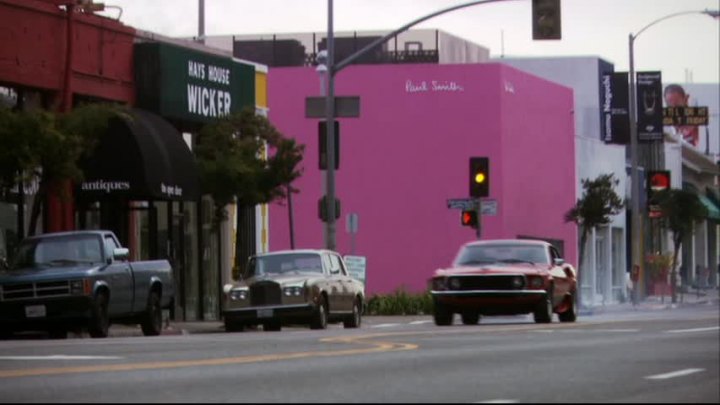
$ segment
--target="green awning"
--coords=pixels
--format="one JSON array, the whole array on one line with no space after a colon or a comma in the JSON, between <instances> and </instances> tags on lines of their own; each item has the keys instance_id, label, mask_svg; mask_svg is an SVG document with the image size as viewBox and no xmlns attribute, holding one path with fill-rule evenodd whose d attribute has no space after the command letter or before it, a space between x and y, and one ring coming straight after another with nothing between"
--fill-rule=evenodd
<instances>
[{"instance_id":1,"label":"green awning","mask_svg":"<svg viewBox=\"0 0 720 405\"><path fill-rule=\"evenodd\" d=\"M701 194L697 194L700 200L707 209L708 213L708 218L718 220L720 220L720 208L711 200L707 197Z\"/></svg>"}]
</instances>

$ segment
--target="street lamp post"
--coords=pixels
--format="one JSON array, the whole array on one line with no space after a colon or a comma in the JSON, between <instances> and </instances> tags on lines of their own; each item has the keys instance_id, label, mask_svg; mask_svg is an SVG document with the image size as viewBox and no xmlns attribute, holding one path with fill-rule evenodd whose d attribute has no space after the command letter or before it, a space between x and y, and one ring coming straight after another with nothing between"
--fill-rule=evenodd
<instances>
[{"instance_id":1,"label":"street lamp post","mask_svg":"<svg viewBox=\"0 0 720 405\"><path fill-rule=\"evenodd\" d=\"M675 13L657 19L647 25L638 31L637 34L629 33L629 74L630 78L629 93L630 133L631 175L631 197L632 211L631 234L631 255L632 265L638 265L640 269L644 269L644 250L640 240L642 221L642 217L641 208L639 200L640 194L640 187L638 175L638 150L637 127L637 101L635 77L634 62L634 43L637 37L648 28L664 20L681 15L692 14L705 14L715 18L720 17L720 11L707 9L702 11L687 11ZM639 294L639 286L636 286L635 291ZM642 285L642 277L640 277L640 282Z\"/></svg>"},{"instance_id":2,"label":"street lamp post","mask_svg":"<svg viewBox=\"0 0 720 405\"><path fill-rule=\"evenodd\" d=\"M325 226L325 245L327 249L334 250L336 245L335 230L335 162L334 122L335 118L334 87L334 78L337 73L358 58L371 50L415 25L432 18L448 12L475 5L512 0L478 0L450 7L433 13L417 19L376 40L336 64L334 58L333 2L333 0L328 0L328 20L326 73L327 85L325 93L326 100L327 167L325 180L326 196L326 206L327 220Z\"/></svg>"}]
</instances>

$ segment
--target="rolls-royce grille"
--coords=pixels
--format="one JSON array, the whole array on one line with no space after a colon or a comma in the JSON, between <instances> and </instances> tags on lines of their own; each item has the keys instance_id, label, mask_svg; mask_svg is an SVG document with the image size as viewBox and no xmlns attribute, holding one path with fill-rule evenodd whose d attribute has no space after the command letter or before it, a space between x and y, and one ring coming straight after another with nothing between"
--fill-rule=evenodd
<instances>
[{"instance_id":1,"label":"rolls-royce grille","mask_svg":"<svg viewBox=\"0 0 720 405\"><path fill-rule=\"evenodd\" d=\"M40 282L2 285L2 299L3 301L49 297L65 296L70 294L70 288L69 281L50 281L46 282Z\"/></svg>"},{"instance_id":2,"label":"rolls-royce grille","mask_svg":"<svg viewBox=\"0 0 720 405\"><path fill-rule=\"evenodd\" d=\"M452 277L448 280L448 284L452 290L515 290L522 289L525 285L525 277L518 275L507 275L487 276L474 276Z\"/></svg>"},{"instance_id":3,"label":"rolls-royce grille","mask_svg":"<svg viewBox=\"0 0 720 405\"><path fill-rule=\"evenodd\" d=\"M252 306L275 305L281 304L281 290L279 284L272 282L262 282L254 284L250 288L250 302Z\"/></svg>"}]
</instances>

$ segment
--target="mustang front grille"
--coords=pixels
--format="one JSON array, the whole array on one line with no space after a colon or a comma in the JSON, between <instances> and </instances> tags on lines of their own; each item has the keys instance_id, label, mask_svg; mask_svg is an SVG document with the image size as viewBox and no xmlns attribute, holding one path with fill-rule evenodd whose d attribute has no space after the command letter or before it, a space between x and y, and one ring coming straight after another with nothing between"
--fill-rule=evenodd
<instances>
[{"instance_id":1,"label":"mustang front grille","mask_svg":"<svg viewBox=\"0 0 720 405\"><path fill-rule=\"evenodd\" d=\"M281 290L280 285L274 282L259 282L251 286L249 290L250 292L250 303L252 306L279 305L281 304Z\"/></svg>"},{"instance_id":2,"label":"mustang front grille","mask_svg":"<svg viewBox=\"0 0 720 405\"><path fill-rule=\"evenodd\" d=\"M449 277L448 281L448 287L452 290L518 290L525 287L525 277L521 275L480 275L476 276Z\"/></svg>"},{"instance_id":3,"label":"mustang front grille","mask_svg":"<svg viewBox=\"0 0 720 405\"><path fill-rule=\"evenodd\" d=\"M70 285L69 281L50 281L46 282L37 282L17 284L9 284L3 285L1 289L2 293L1 297L2 301L52 297L66 296L70 294Z\"/></svg>"}]
</instances>

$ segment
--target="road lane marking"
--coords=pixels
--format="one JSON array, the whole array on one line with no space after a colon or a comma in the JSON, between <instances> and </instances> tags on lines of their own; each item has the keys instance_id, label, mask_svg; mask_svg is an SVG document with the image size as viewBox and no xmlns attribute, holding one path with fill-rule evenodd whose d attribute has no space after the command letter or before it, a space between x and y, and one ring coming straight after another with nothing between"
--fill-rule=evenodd
<instances>
[{"instance_id":1,"label":"road lane marking","mask_svg":"<svg viewBox=\"0 0 720 405\"><path fill-rule=\"evenodd\" d=\"M408 324L412 325L418 325L431 323L434 321L428 320L420 320L416 321L413 321Z\"/></svg>"},{"instance_id":2,"label":"road lane marking","mask_svg":"<svg viewBox=\"0 0 720 405\"><path fill-rule=\"evenodd\" d=\"M494 399L492 400L478 401L473 403L486 404L494 404L499 403L497 404L504 403L517 403L520 401L513 399Z\"/></svg>"},{"instance_id":3,"label":"road lane marking","mask_svg":"<svg viewBox=\"0 0 720 405\"><path fill-rule=\"evenodd\" d=\"M679 377L703 371L706 369L696 368L689 368L691 369L686 369L667 373L649 376L644 377L647 379L659 380L672 378Z\"/></svg>"},{"instance_id":4,"label":"road lane marking","mask_svg":"<svg viewBox=\"0 0 720 405\"><path fill-rule=\"evenodd\" d=\"M326 357L412 350L418 349L418 345L407 343L372 341L366 340L375 336L371 335L357 336L333 337L321 339L322 342L370 345L370 347L361 349L351 349L332 351L301 352L273 354L207 359L168 361L85 366L36 368L12 370L0 370L0 378L24 377L54 375L118 371L129 371L207 366L216 366L298 359L313 357Z\"/></svg>"},{"instance_id":5,"label":"road lane marking","mask_svg":"<svg viewBox=\"0 0 720 405\"><path fill-rule=\"evenodd\" d=\"M103 356L81 355L49 355L45 356L0 356L0 360L94 360L98 359L103 360L114 360L123 359L123 357L113 356Z\"/></svg>"},{"instance_id":6,"label":"road lane marking","mask_svg":"<svg viewBox=\"0 0 720 405\"><path fill-rule=\"evenodd\" d=\"M720 330L720 326L717 326L713 327L700 328L686 329L682 329L670 330L664 332L666 333L683 333L702 332L709 331Z\"/></svg>"},{"instance_id":7,"label":"road lane marking","mask_svg":"<svg viewBox=\"0 0 720 405\"><path fill-rule=\"evenodd\" d=\"M383 324L378 324L370 326L373 328L384 328L398 326L401 324L397 323L385 323Z\"/></svg>"}]
</instances>

